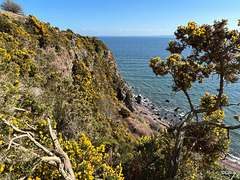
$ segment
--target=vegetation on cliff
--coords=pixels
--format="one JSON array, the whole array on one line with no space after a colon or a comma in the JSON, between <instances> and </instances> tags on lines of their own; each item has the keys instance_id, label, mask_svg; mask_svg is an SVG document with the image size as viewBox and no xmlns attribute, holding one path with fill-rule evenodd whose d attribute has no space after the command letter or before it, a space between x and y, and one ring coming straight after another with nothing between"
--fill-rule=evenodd
<instances>
[{"instance_id":1,"label":"vegetation on cliff","mask_svg":"<svg viewBox=\"0 0 240 180\"><path fill-rule=\"evenodd\" d=\"M1 159L1 178L8 177L15 179L26 177L48 179L64 177L64 172L60 172L60 164L52 164L42 157L58 157L56 147L49 127L53 127L58 137L61 146L68 156L77 179L85 178L92 179L98 177L109 179L121 179L122 166L117 162L112 160L116 155L116 151L124 152L130 142L135 138L130 135L124 124L119 124L114 121L122 117L118 112L124 107L124 96L129 92L120 76L113 56L108 47L96 38L84 37L74 33L70 30L64 31L51 27L49 23L40 22L37 18L31 15L28 17L20 16L11 13L1 12L0 19L0 77L0 95L1 131L0 135ZM118 93L122 95L119 99Z\"/></svg>"}]
</instances>

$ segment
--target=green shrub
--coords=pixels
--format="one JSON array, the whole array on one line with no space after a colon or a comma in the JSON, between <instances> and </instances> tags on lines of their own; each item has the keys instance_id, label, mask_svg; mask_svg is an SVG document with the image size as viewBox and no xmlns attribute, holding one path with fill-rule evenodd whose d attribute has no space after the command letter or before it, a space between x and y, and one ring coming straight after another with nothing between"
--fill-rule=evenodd
<instances>
[{"instance_id":1,"label":"green shrub","mask_svg":"<svg viewBox=\"0 0 240 180\"><path fill-rule=\"evenodd\" d=\"M123 118L127 118L131 116L131 112L125 108L121 108L121 111L120 109L119 113Z\"/></svg>"}]
</instances>

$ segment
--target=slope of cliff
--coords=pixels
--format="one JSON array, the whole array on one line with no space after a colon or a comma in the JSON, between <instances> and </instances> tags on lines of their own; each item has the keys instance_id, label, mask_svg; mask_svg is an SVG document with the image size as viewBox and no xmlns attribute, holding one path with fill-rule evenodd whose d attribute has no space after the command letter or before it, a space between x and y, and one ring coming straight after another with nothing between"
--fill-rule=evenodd
<instances>
[{"instance_id":1,"label":"slope of cliff","mask_svg":"<svg viewBox=\"0 0 240 180\"><path fill-rule=\"evenodd\" d=\"M73 170L77 179L87 178L91 180L93 176L108 179L122 179L124 171L130 178L132 166L139 151L137 138L144 136L150 137L154 130L159 130L159 125L152 119L157 119L148 111L135 103L132 95L121 77L113 55L108 47L96 37L86 37L76 34L69 29L64 31L51 27L49 23L40 22L33 14L27 17L18 15L8 12L0 11L0 130L0 178L13 178L17 179L25 177L58 179L64 176L64 173L59 173L58 165L53 166L49 163L45 163L38 158L54 154L61 157L54 149L48 124L50 122L58 136L59 142L71 161ZM139 142L148 140L147 138L139 140ZM125 167L122 171L121 162ZM25 137L32 137L31 141ZM30 169L33 165L36 169ZM48 150L41 147L46 146ZM36 145L38 143L44 146Z\"/></svg>"},{"instance_id":2,"label":"slope of cliff","mask_svg":"<svg viewBox=\"0 0 240 180\"><path fill-rule=\"evenodd\" d=\"M120 76L114 57L107 46L101 41L96 38L85 37L74 33L69 29L65 31L61 31L57 28L51 27L49 23L40 22L37 18L31 15L27 17L1 11L0 20L0 66L1 86L13 87L20 95L14 99L1 99L1 113L6 114L16 113L14 108L21 108L27 110L30 116L35 118L43 116L52 116L57 123L57 129L65 136L69 138L76 137L83 132L89 134L95 134L94 138L101 137L107 135L112 136L114 126L108 121L111 120L113 124L124 117L128 117L134 108L132 103L131 94ZM7 97L6 93L3 88L2 93ZM13 96L15 92L9 92Z\"/></svg>"}]
</instances>

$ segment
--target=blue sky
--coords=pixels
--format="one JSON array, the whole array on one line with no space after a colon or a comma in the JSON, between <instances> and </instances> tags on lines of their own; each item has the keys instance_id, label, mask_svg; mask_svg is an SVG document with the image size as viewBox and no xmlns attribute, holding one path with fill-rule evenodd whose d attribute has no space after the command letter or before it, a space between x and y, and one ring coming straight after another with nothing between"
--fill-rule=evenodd
<instances>
[{"instance_id":1,"label":"blue sky","mask_svg":"<svg viewBox=\"0 0 240 180\"><path fill-rule=\"evenodd\" d=\"M228 19L229 23L228 27L231 29L240 29L237 25L240 18L240 0L158 0L12 0L21 5L26 15L32 14L42 21L49 22L51 26L58 27L62 30L71 29L76 33L83 35L94 36L144 36L167 35L172 35L179 25L185 25L190 21L195 21L199 24L212 24L215 19ZM0 0L1 3L4 0Z\"/></svg>"}]
</instances>

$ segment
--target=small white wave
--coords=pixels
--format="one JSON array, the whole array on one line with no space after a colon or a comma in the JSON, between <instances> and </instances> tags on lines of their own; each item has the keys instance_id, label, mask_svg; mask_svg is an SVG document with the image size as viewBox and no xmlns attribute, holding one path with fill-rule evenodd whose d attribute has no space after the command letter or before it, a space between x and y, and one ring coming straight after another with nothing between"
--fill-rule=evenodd
<instances>
[{"instance_id":1,"label":"small white wave","mask_svg":"<svg viewBox=\"0 0 240 180\"><path fill-rule=\"evenodd\" d=\"M226 156L226 158L230 161L238 164L239 166L240 164L240 158L236 156L232 155L234 154L227 153Z\"/></svg>"}]
</instances>

